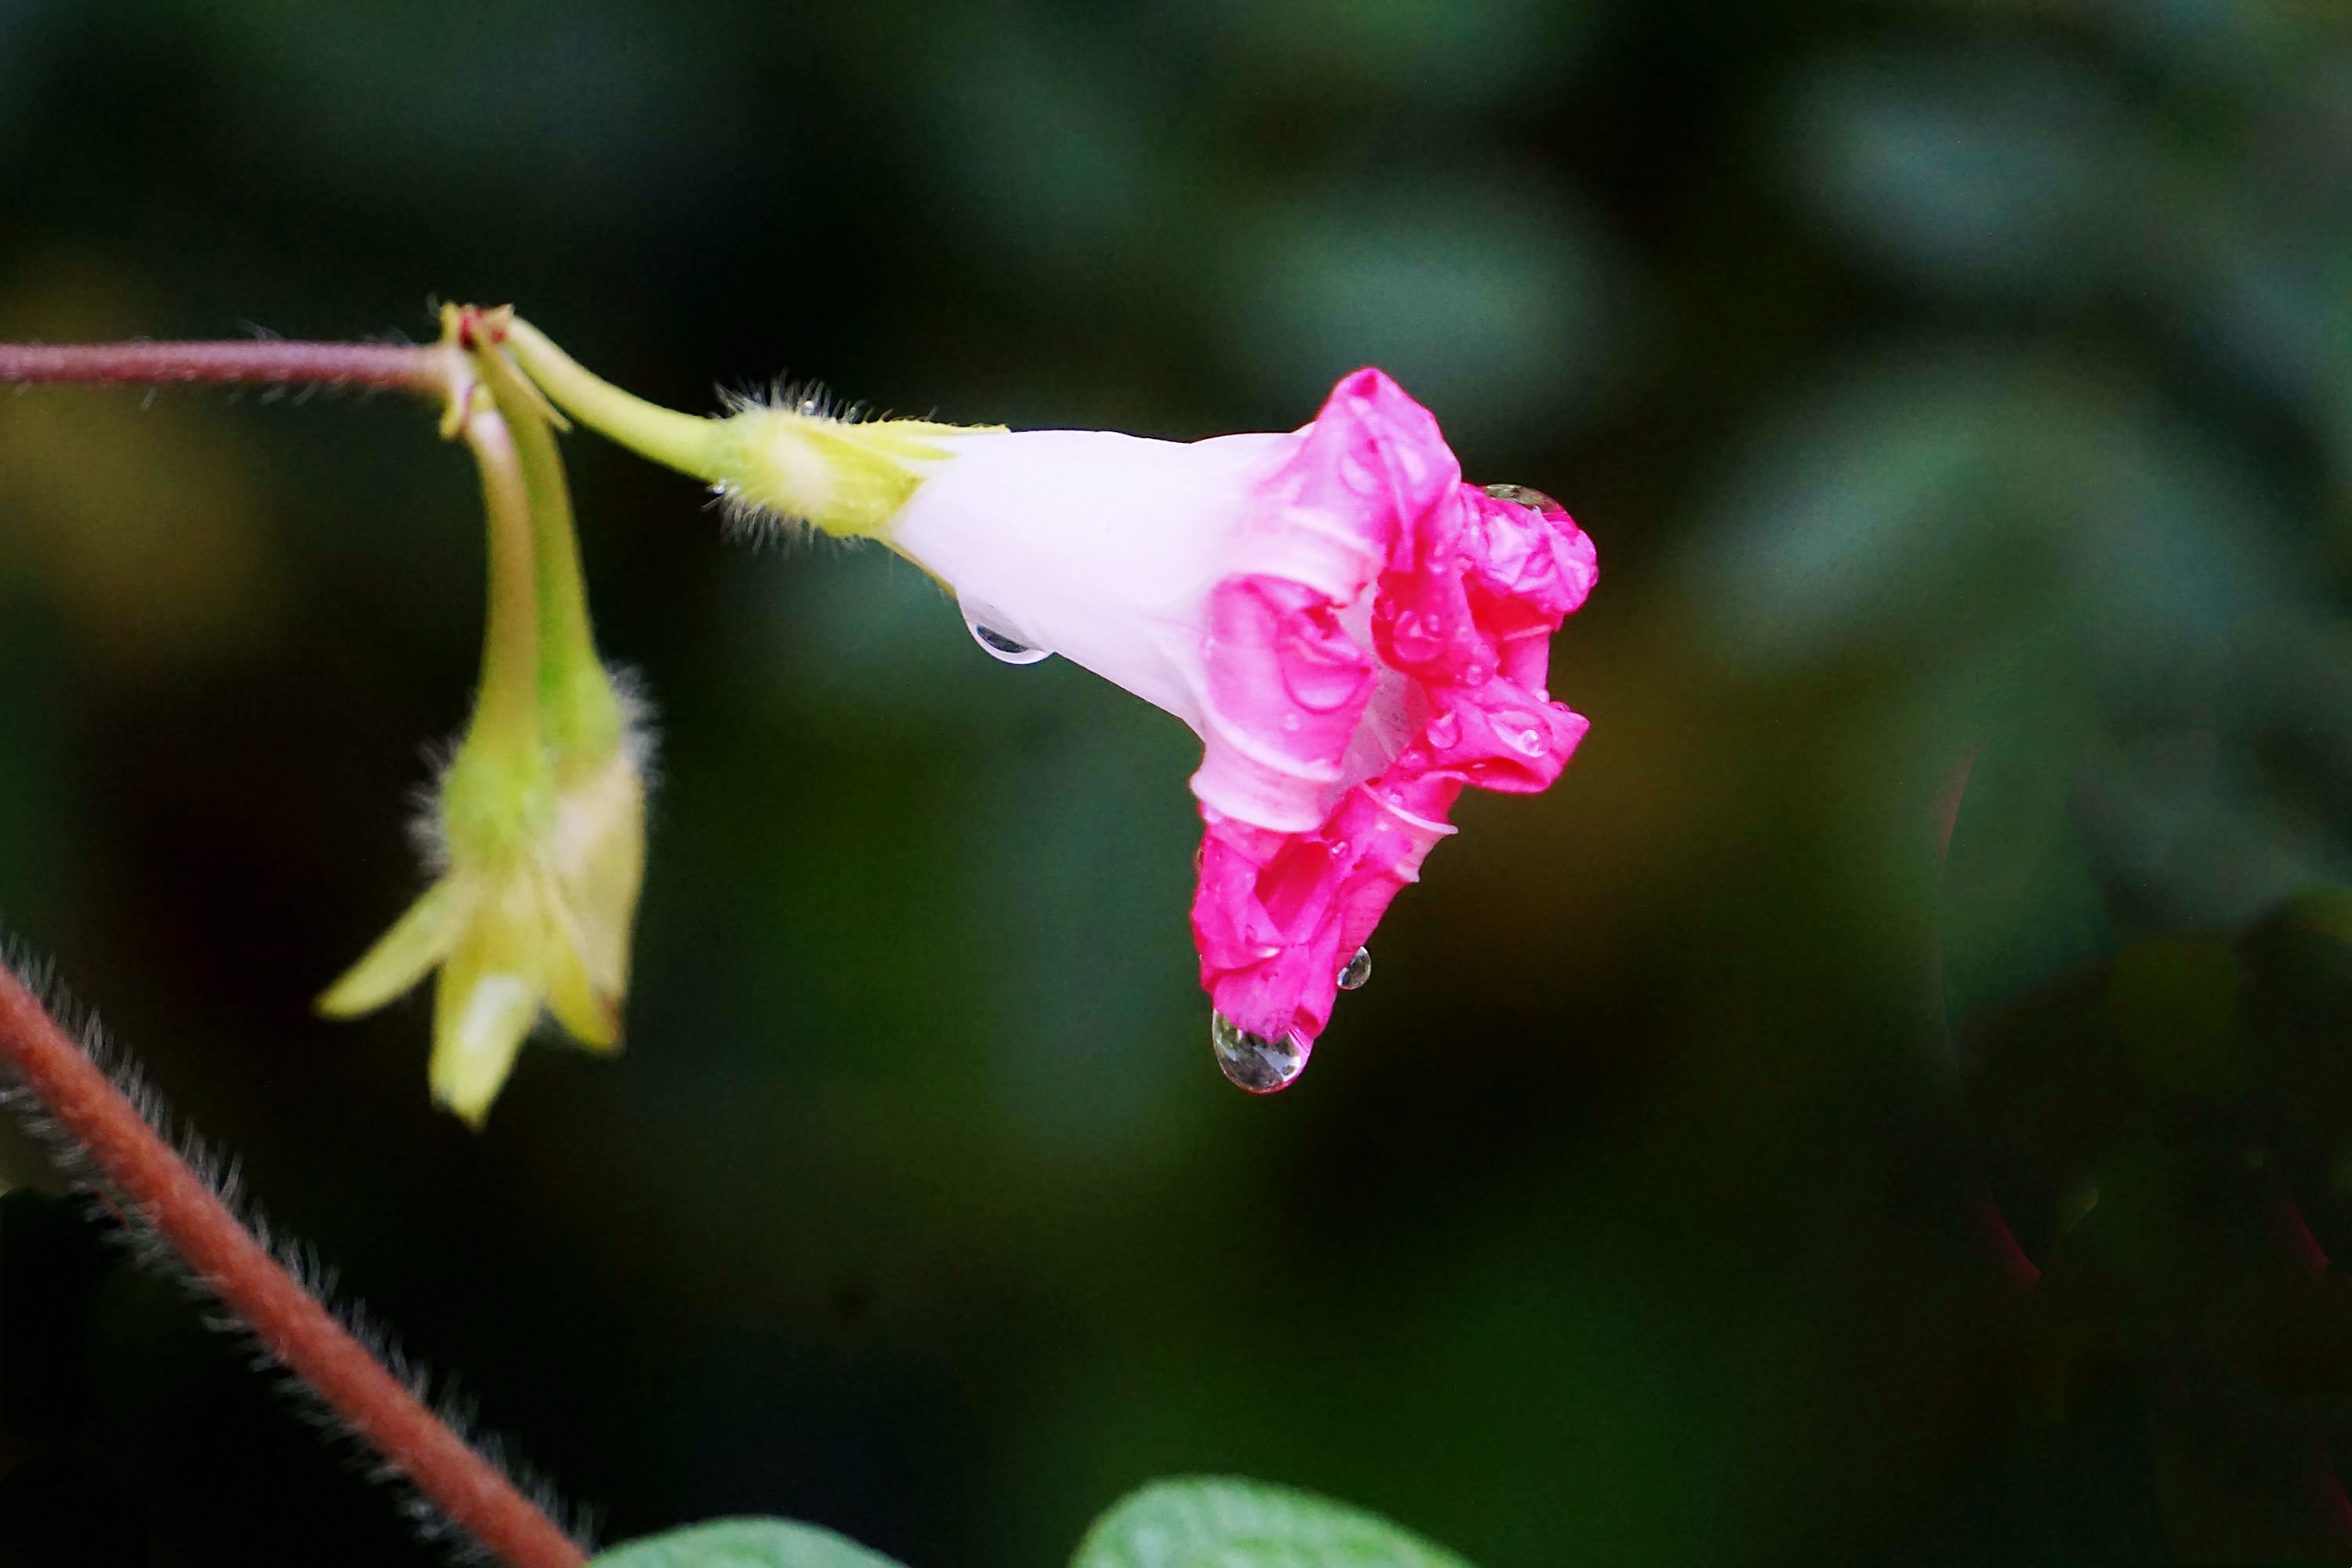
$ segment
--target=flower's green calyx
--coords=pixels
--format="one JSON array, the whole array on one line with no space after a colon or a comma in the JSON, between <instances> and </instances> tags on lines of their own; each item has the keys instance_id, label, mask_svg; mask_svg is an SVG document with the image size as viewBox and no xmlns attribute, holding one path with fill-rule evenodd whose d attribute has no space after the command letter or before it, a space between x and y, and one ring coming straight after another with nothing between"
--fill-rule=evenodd
<instances>
[{"instance_id":1,"label":"flower's green calyx","mask_svg":"<svg viewBox=\"0 0 2352 1568\"><path fill-rule=\"evenodd\" d=\"M439 879L317 1005L331 1017L372 1012L438 968L430 1079L436 1099L478 1127L505 1082L522 1043L545 1010L581 1045L602 1051L618 1047L633 919L644 866L646 792L635 706L595 657L569 500L548 408L537 391L476 331L481 314L452 310L444 325L479 378L453 396L454 430L471 447L481 472L490 543L489 603L481 690L464 740L442 776L426 824Z\"/></svg>"},{"instance_id":2,"label":"flower's green calyx","mask_svg":"<svg viewBox=\"0 0 2352 1568\"><path fill-rule=\"evenodd\" d=\"M856 421L829 416L808 401L790 407L751 402L723 418L687 416L644 401L593 375L528 323L503 312L484 312L480 325L554 403L575 419L642 455L704 480L745 512L803 521L833 536L889 539L889 525L929 472L953 456L949 439L991 429L912 420Z\"/></svg>"},{"instance_id":3,"label":"flower's green calyx","mask_svg":"<svg viewBox=\"0 0 2352 1568\"><path fill-rule=\"evenodd\" d=\"M806 521L828 534L887 539L888 524L913 494L928 470L951 455L935 437L965 434L957 427L924 422L889 420L857 425L790 408L753 405L723 421L726 471L715 481L730 501L756 512Z\"/></svg>"}]
</instances>

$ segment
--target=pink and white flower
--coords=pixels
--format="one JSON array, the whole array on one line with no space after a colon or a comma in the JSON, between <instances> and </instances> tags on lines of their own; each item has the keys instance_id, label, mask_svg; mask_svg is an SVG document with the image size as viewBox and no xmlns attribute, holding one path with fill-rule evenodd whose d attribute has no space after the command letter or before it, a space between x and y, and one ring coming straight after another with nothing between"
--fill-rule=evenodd
<instances>
[{"instance_id":1,"label":"pink and white flower","mask_svg":"<svg viewBox=\"0 0 2352 1568\"><path fill-rule=\"evenodd\" d=\"M1060 654L1181 717L1203 739L1204 761L1191 781L1205 826L1192 922L1228 1075L1261 1092L1290 1082L1328 1022L1341 976L1400 889L1414 880L1465 784L1514 794L1541 791L1559 773L1588 724L1547 690L1549 637L1588 595L1598 573L1592 543L1556 503L1529 490L1467 486L1432 416L1377 369L1342 380L1315 421L1301 430L1177 444L1101 431L978 432L929 437L945 453L878 535L945 582L995 643Z\"/></svg>"},{"instance_id":2,"label":"pink and white flower","mask_svg":"<svg viewBox=\"0 0 2352 1568\"><path fill-rule=\"evenodd\" d=\"M1192 918L1220 1062L1237 1084L1265 1092L1295 1079L1329 1016L1337 990L1362 980L1365 941L1437 841L1464 786L1532 794L1557 778L1588 724L1547 690L1550 636L1588 595L1598 574L1593 546L1556 501L1514 486L1466 486L1432 415L1374 368L1342 379L1314 422L1297 431L1174 443L1110 432L982 430L912 421L841 422L805 402L704 420L646 405L589 374L524 322L515 321L508 348L557 405L637 451L701 477L744 510L797 518L835 535L878 538L951 589L982 646L1018 663L1056 652L1180 717L1203 739L1204 758L1191 782L1205 826Z\"/></svg>"}]
</instances>

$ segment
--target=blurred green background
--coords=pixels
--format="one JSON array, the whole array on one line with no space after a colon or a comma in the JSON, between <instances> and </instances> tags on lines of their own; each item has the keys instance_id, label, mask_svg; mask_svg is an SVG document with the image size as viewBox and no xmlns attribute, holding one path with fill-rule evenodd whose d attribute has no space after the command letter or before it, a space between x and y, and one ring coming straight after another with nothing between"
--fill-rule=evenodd
<instances>
[{"instance_id":1,"label":"blurred green background","mask_svg":"<svg viewBox=\"0 0 2352 1568\"><path fill-rule=\"evenodd\" d=\"M1492 1568L1575 1563L2107 1563L2352 1557L2352 1295L2324 1260L2352 1244L2352 917L2317 889L2352 880L2352 31L2339 0L1235 0L496 4L0 0L0 338L430 335L430 298L513 302L594 369L677 407L788 373L899 413L1188 437L1301 423L1340 373L1378 362L1437 412L1470 475L1558 494L1599 542L1601 585L1556 643L1553 686L1594 728L1548 795L1469 800L1294 1091L1250 1100L1214 1069L1187 930L1195 742L1174 721L1065 664L993 664L920 574L876 553L731 544L693 487L583 436L568 442L603 645L641 672L662 716L662 774L625 1054L531 1050L482 1137L427 1107L422 1001L339 1028L307 1008L418 887L403 827L431 743L463 721L479 633L480 520L467 461L401 400L39 389L0 402L0 916L89 998L191 1119L241 1156L259 1201L616 1538L732 1510L796 1514L937 1568L1055 1563L1117 1494L1156 1474L1230 1471L1322 1489L1391 1515ZM24 1190L0 1203L0 1556L38 1563L431 1563L383 1491L68 1205Z\"/></svg>"}]
</instances>

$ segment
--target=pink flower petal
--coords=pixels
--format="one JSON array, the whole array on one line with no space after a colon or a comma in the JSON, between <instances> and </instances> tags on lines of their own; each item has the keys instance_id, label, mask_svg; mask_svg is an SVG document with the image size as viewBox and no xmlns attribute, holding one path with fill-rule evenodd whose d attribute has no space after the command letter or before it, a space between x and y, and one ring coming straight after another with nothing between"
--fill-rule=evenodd
<instances>
[{"instance_id":1,"label":"pink flower petal","mask_svg":"<svg viewBox=\"0 0 2352 1568\"><path fill-rule=\"evenodd\" d=\"M1300 828L1320 821L1323 797L1341 776L1341 759L1373 690L1373 660L1339 627L1334 605L1318 589L1282 577L1250 575L1228 578L1211 590L1207 608L1205 754L1192 785L1202 802L1269 828Z\"/></svg>"},{"instance_id":2,"label":"pink flower petal","mask_svg":"<svg viewBox=\"0 0 2352 1568\"><path fill-rule=\"evenodd\" d=\"M1192 920L1205 985L1220 1013L1248 1032L1310 1046L1328 1022L1339 973L1439 838L1465 784L1512 794L1538 792L1552 783L1583 736L1588 721L1548 696L1549 637L1590 592L1598 573L1592 544L1562 510L1502 499L1464 484L1432 416L1377 370L1343 380L1288 463L1266 481L1259 515L1271 528L1297 527L1297 576L1268 569L1222 581L1212 593L1203 657L1210 717L1207 754L1194 783L1206 826ZM1369 627L1378 667L1342 623L1371 585ZM1370 754L1388 761L1349 786L1349 762ZM1347 571L1351 557L1379 562L1375 586ZM1284 560L1280 547L1253 552L1254 564Z\"/></svg>"}]
</instances>

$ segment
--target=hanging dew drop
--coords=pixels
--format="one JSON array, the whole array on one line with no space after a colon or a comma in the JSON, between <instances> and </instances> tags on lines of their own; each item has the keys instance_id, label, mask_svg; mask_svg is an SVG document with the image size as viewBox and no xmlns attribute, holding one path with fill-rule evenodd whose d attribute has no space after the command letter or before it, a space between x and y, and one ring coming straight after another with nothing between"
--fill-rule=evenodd
<instances>
[{"instance_id":1,"label":"hanging dew drop","mask_svg":"<svg viewBox=\"0 0 2352 1568\"><path fill-rule=\"evenodd\" d=\"M1000 661L1017 666L1033 664L1052 657L1048 651L1028 647L1005 635L974 621L969 624L972 636L984 649Z\"/></svg>"},{"instance_id":2,"label":"hanging dew drop","mask_svg":"<svg viewBox=\"0 0 2352 1568\"><path fill-rule=\"evenodd\" d=\"M1051 651L1033 647L999 629L991 623L1000 619L985 605L968 605L961 606L964 621L974 640L992 657L1009 665L1023 666L1037 663L1052 657Z\"/></svg>"},{"instance_id":3,"label":"hanging dew drop","mask_svg":"<svg viewBox=\"0 0 2352 1568\"><path fill-rule=\"evenodd\" d=\"M1213 1011L1211 1038L1217 1062L1224 1076L1234 1085L1253 1094L1269 1094L1289 1087L1303 1072L1311 1049L1293 1030L1274 1040L1244 1030L1223 1015Z\"/></svg>"},{"instance_id":4,"label":"hanging dew drop","mask_svg":"<svg viewBox=\"0 0 2352 1568\"><path fill-rule=\"evenodd\" d=\"M1564 508L1549 495L1529 487L1513 484L1491 484L1484 487L1484 493L1488 496L1542 511L1565 511Z\"/></svg>"},{"instance_id":5,"label":"hanging dew drop","mask_svg":"<svg viewBox=\"0 0 2352 1568\"><path fill-rule=\"evenodd\" d=\"M1349 991L1358 990L1367 984L1371 975L1372 963L1368 947L1360 947L1338 974L1337 984L1339 989Z\"/></svg>"}]
</instances>

